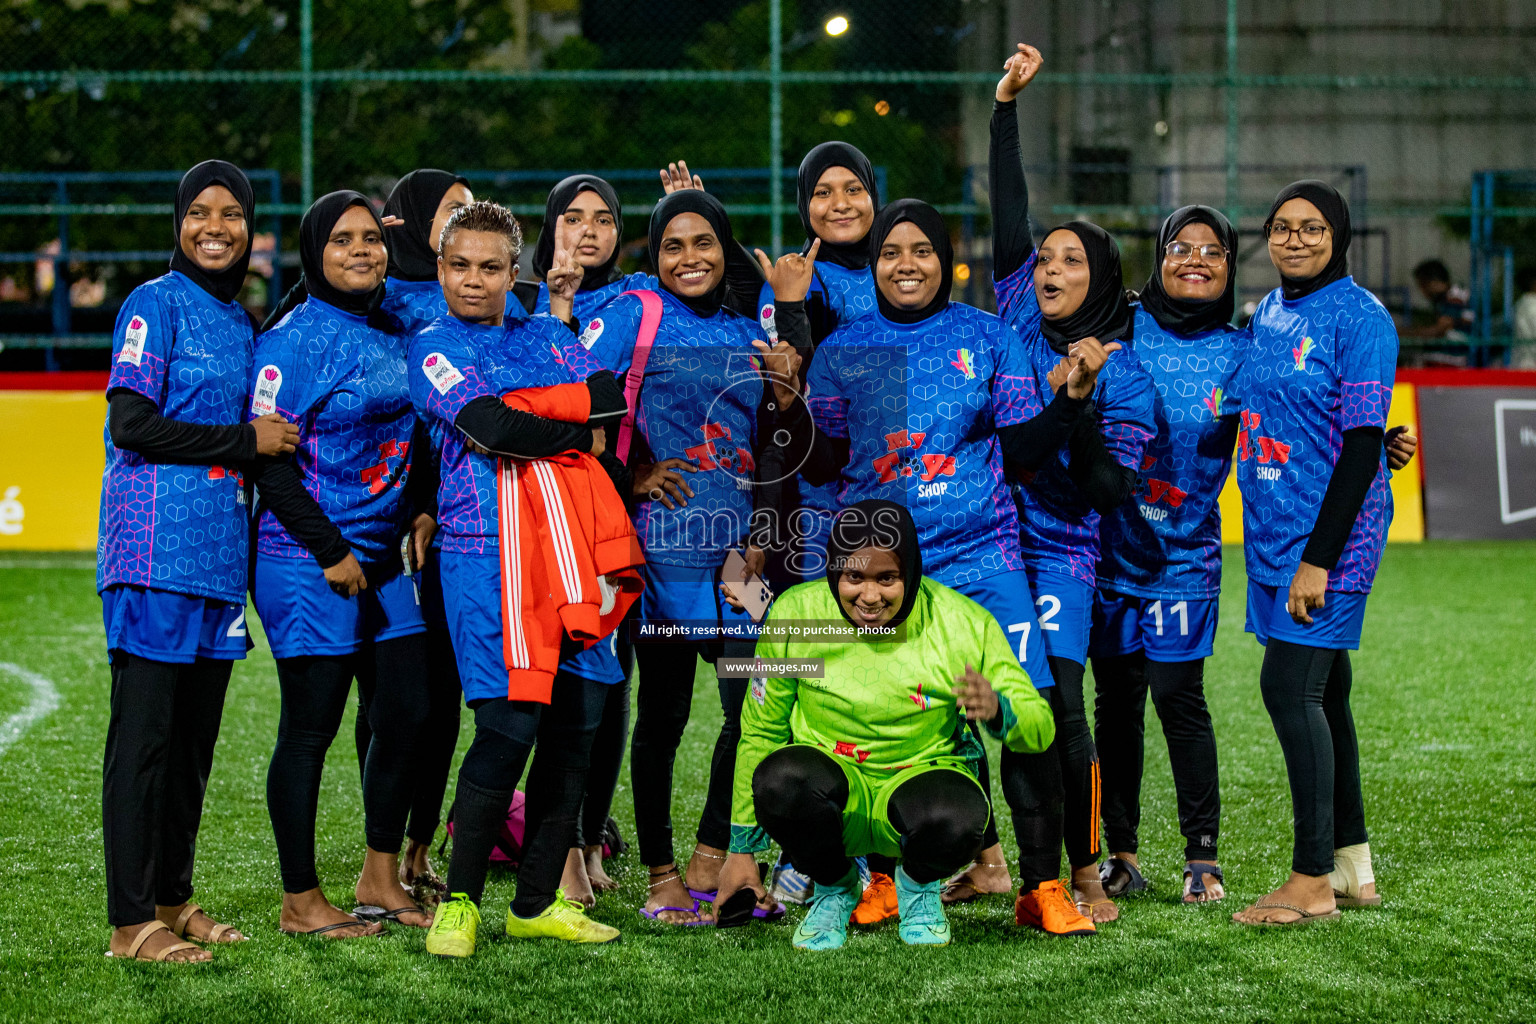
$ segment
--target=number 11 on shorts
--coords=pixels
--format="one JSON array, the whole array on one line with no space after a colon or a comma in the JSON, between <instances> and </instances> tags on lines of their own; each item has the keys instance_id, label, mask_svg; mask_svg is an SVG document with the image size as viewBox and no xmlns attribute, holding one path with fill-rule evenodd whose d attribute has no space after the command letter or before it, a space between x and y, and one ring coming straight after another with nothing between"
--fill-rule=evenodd
<instances>
[{"instance_id":1,"label":"number 11 on shorts","mask_svg":"<svg viewBox=\"0 0 1536 1024\"><path fill-rule=\"evenodd\" d=\"M1180 601L1175 604L1170 605L1168 609L1170 616L1178 616L1180 627L1179 636L1189 636L1187 601ZM1161 637L1164 633L1163 609L1161 600L1156 600L1148 608L1154 619L1156 635Z\"/></svg>"}]
</instances>

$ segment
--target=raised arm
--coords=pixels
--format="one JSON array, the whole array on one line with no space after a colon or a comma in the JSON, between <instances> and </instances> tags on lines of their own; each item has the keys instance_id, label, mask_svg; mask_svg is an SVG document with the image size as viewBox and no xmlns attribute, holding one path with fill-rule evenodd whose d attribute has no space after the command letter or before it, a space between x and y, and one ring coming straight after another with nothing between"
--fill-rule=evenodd
<instances>
[{"instance_id":1,"label":"raised arm","mask_svg":"<svg viewBox=\"0 0 1536 1024\"><path fill-rule=\"evenodd\" d=\"M1028 259L1033 250L1028 213L1029 200L1017 120L1017 96L1037 74L1043 63L1040 51L1021 42L1017 52L1005 62L1005 74L998 83L990 126L989 169L989 198L993 228L994 278L1000 282L1017 272Z\"/></svg>"}]
</instances>

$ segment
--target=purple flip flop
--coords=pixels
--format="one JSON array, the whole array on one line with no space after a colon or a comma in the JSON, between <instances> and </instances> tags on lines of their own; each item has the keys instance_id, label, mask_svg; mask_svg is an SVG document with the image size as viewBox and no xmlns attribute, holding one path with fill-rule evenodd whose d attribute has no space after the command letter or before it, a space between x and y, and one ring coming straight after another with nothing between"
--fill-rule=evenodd
<instances>
[{"instance_id":1,"label":"purple flip flop","mask_svg":"<svg viewBox=\"0 0 1536 1024\"><path fill-rule=\"evenodd\" d=\"M700 914L701 900L695 899L692 908L672 907L660 907L653 911L642 908L638 911L642 917L659 924L672 927L694 927L712 924L711 922L703 920ZM696 921L672 922L661 920L658 915L668 911L684 913L692 913L699 917Z\"/></svg>"}]
</instances>

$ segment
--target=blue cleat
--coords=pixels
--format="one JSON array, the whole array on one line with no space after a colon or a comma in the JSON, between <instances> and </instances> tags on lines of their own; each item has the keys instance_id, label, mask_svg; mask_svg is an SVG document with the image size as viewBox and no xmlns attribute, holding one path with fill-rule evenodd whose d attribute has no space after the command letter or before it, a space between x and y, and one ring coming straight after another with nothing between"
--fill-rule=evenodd
<instances>
[{"instance_id":1,"label":"blue cleat","mask_svg":"<svg viewBox=\"0 0 1536 1024\"><path fill-rule=\"evenodd\" d=\"M903 941L911 945L947 945L951 940L951 930L943 909L941 895L943 880L938 879L926 884L915 883L907 874L902 866L898 866L894 877L899 909L899 933Z\"/></svg>"}]
</instances>

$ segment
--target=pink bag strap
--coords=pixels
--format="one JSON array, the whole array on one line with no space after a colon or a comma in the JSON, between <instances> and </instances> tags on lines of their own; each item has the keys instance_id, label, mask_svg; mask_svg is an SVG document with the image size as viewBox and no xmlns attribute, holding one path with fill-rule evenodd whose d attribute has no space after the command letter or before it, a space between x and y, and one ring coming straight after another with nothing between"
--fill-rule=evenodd
<instances>
[{"instance_id":1,"label":"pink bag strap","mask_svg":"<svg viewBox=\"0 0 1536 1024\"><path fill-rule=\"evenodd\" d=\"M660 296L653 290L630 290L621 294L635 296L641 301L642 315L630 366L625 376L624 394L627 411L620 422L616 455L621 462L627 462L638 413L638 399L651 350L661 322L663 307Z\"/></svg>"}]
</instances>

